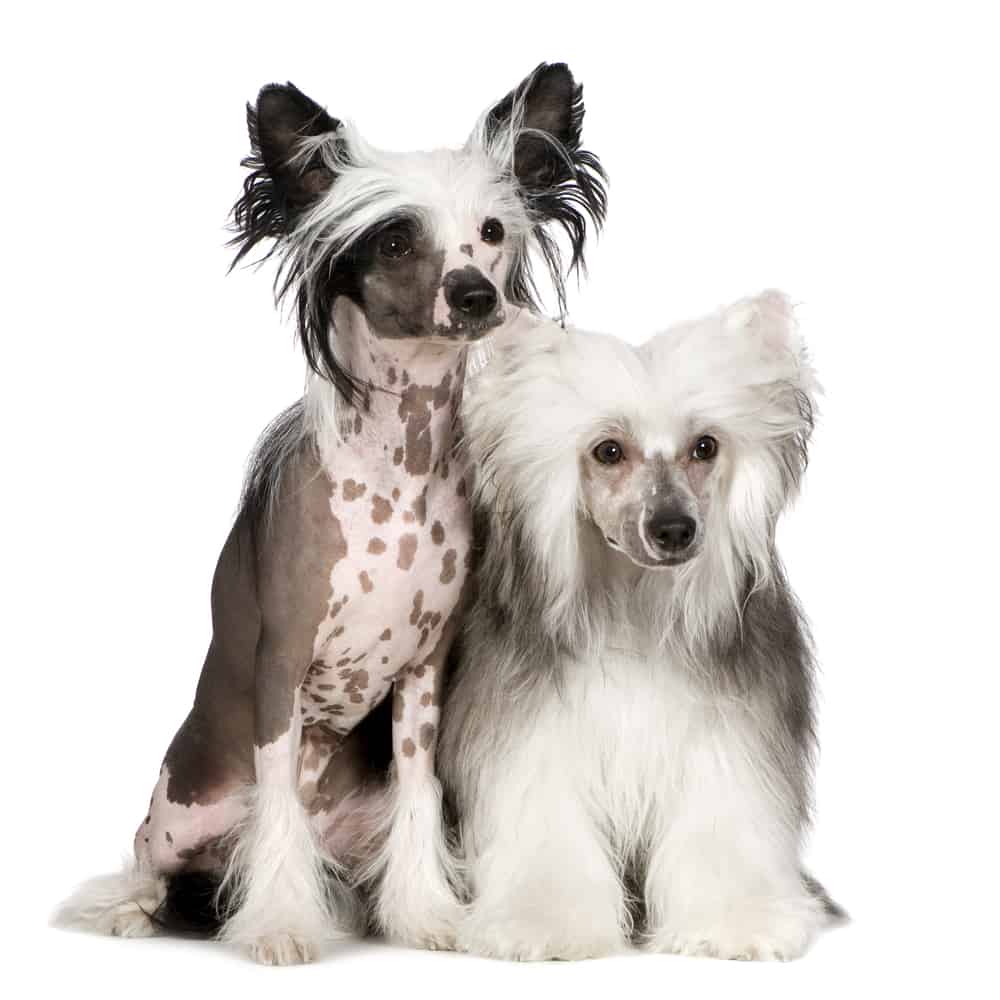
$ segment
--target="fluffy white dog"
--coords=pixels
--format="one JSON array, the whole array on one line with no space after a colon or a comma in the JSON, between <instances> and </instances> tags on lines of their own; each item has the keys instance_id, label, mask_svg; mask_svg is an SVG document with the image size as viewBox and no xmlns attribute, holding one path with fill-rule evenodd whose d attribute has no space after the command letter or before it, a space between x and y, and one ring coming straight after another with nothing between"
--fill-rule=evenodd
<instances>
[{"instance_id":1,"label":"fluffy white dog","mask_svg":"<svg viewBox=\"0 0 1000 1000\"><path fill-rule=\"evenodd\" d=\"M579 958L614 953L636 936L653 950L749 959L790 959L802 954L819 928L842 912L799 864L815 743L811 642L774 547L775 522L800 485L817 386L785 296L768 292L662 334L638 349L607 336L557 331L501 348L467 404L468 441L479 476L474 500L481 542L474 599L444 710L440 769L460 822L472 900L459 945L472 952L514 959Z\"/></svg>"}]
</instances>

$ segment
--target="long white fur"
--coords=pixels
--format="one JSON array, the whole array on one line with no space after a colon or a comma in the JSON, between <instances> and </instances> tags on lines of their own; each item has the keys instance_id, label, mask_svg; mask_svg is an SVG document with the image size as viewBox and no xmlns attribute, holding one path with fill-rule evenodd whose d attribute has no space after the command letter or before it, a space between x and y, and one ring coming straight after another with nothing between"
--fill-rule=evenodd
<instances>
[{"instance_id":1,"label":"long white fur","mask_svg":"<svg viewBox=\"0 0 1000 1000\"><path fill-rule=\"evenodd\" d=\"M442 821L442 788L434 775L413 775L407 782L392 781L385 796L383 814L373 826L378 848L358 877L358 881L379 885L373 915L376 926L393 940L420 941L431 948L450 948L454 945L456 929L464 914L456 895L462 883L462 876L456 859L447 842Z\"/></svg>"},{"instance_id":2,"label":"long white fur","mask_svg":"<svg viewBox=\"0 0 1000 1000\"><path fill-rule=\"evenodd\" d=\"M145 937L153 935L156 929L151 917L164 898L166 891L165 879L140 868L132 857L124 861L121 872L96 877L83 882L60 907L53 917L53 925L79 928L119 937Z\"/></svg>"},{"instance_id":3,"label":"long white fur","mask_svg":"<svg viewBox=\"0 0 1000 1000\"><path fill-rule=\"evenodd\" d=\"M650 949L733 958L788 959L801 954L825 919L821 902L804 887L800 869L800 822L786 779L769 765L765 744L773 732L766 699L709 684L699 672L696 652L724 621L740 621L737 572L749 567L761 585L769 573L773 522L796 487L785 475L776 445L807 433L817 386L785 296L772 291L657 337L638 350L612 338L571 332L525 343L487 368L465 410L469 440L478 466L477 501L515 519L542 565L548 630L567 639L557 671L560 682L534 697L510 690L510 728L483 740L471 812L461 819L473 903L458 943L473 953L516 959L571 958L611 954L625 946L631 929L622 891L627 867L639 854L645 857L644 895ZM585 444L622 425L649 447L673 454L694 434L719 434L724 458L706 532L707 549L687 565L668 572L636 572L628 601L590 616L601 581L584 579L579 530L582 507L579 462Z\"/></svg>"},{"instance_id":4,"label":"long white fur","mask_svg":"<svg viewBox=\"0 0 1000 1000\"><path fill-rule=\"evenodd\" d=\"M256 784L246 790L246 820L233 832L233 845L219 894L230 893L229 916L220 933L221 940L248 947L256 960L264 964L284 965L314 959L322 946L345 937L355 928L346 921L352 913L348 898L333 900L335 868L323 853L298 796L297 768L301 718L299 697L296 693L290 730L273 743L255 749Z\"/></svg>"}]
</instances>

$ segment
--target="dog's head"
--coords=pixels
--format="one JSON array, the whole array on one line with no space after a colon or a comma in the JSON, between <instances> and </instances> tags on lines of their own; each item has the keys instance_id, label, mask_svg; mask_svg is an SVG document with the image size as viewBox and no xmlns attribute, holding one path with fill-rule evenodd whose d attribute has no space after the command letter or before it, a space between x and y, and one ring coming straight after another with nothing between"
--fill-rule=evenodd
<instances>
[{"instance_id":1,"label":"dog's head","mask_svg":"<svg viewBox=\"0 0 1000 1000\"><path fill-rule=\"evenodd\" d=\"M703 571L713 578L715 590L737 595L770 572L775 519L795 492L805 463L816 385L798 336L788 299L770 291L697 321L674 328L636 349L612 337L575 333L553 336L534 344L510 343L483 377L467 406L467 428L473 457L481 467L476 496L480 510L496 509L490 538L513 532L507 543L523 550L519 565L537 567L532 586L543 580L554 615L570 600L585 576L585 550L609 550L642 570L670 570L679 582ZM510 579L511 588L530 586Z\"/></svg>"},{"instance_id":2,"label":"dog's head","mask_svg":"<svg viewBox=\"0 0 1000 1000\"><path fill-rule=\"evenodd\" d=\"M263 240L272 240L280 259L279 293L295 295L300 338L311 367L349 393L349 379L337 363L331 331L334 301L343 294L360 307L374 336L387 339L425 338L454 344L472 341L504 322L508 306L534 306L535 288L529 265L529 248L540 248L562 302L562 273L557 246L545 228L553 222L568 234L572 250L570 270L582 264L588 217L599 225L605 213L604 175L596 158L581 148L582 90L564 64L542 65L482 116L469 141L460 149L396 154L375 149L352 126L335 118L290 84L265 86L247 114L253 154L243 162L252 169L234 211L238 262Z\"/></svg>"}]
</instances>

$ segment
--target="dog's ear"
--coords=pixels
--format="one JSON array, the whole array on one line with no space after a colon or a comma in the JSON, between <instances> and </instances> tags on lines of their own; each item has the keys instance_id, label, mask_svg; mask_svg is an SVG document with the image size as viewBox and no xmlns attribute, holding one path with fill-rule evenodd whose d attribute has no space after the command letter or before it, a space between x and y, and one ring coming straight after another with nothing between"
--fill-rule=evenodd
<instances>
[{"instance_id":1,"label":"dog's ear","mask_svg":"<svg viewBox=\"0 0 1000 1000\"><path fill-rule=\"evenodd\" d=\"M571 153L579 149L584 108L582 97L582 86L576 83L567 65L563 63L548 64L542 63L488 112L486 121L487 137L491 138L504 129L513 127L518 133L514 153L514 172L520 184L528 191L550 188L569 176L570 165L566 161L565 151Z\"/></svg>"},{"instance_id":2,"label":"dog's ear","mask_svg":"<svg viewBox=\"0 0 1000 1000\"><path fill-rule=\"evenodd\" d=\"M484 115L473 138L515 178L533 221L532 234L556 291L560 315L566 315L564 276L584 267L584 256L589 220L599 230L607 210L606 175L596 155L580 147L584 107L581 88L565 63L541 64L523 81ZM518 254L508 273L506 293L510 302L540 308L526 253ZM562 229L569 241L571 258L564 272L561 250L547 228L551 225Z\"/></svg>"},{"instance_id":3,"label":"dog's ear","mask_svg":"<svg viewBox=\"0 0 1000 1000\"><path fill-rule=\"evenodd\" d=\"M247 104L247 121L252 153L241 163L252 170L244 183L243 196L237 201L232 213L237 234L231 242L239 247L234 265L256 244L267 238L278 239L290 232L299 216L329 189L334 180L334 174L318 148L309 153L303 146L303 140L335 134L341 123L293 85L269 84L261 89L255 105Z\"/></svg>"}]
</instances>

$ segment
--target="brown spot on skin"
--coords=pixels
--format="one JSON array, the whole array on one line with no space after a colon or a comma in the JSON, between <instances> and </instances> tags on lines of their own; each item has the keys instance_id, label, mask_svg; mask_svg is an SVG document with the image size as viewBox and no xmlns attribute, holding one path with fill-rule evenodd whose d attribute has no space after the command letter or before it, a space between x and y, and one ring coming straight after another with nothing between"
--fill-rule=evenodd
<instances>
[{"instance_id":1,"label":"brown spot on skin","mask_svg":"<svg viewBox=\"0 0 1000 1000\"><path fill-rule=\"evenodd\" d=\"M354 431L355 435L360 435L362 428L362 419L360 413L355 415L354 426Z\"/></svg>"},{"instance_id":2,"label":"brown spot on skin","mask_svg":"<svg viewBox=\"0 0 1000 1000\"><path fill-rule=\"evenodd\" d=\"M397 466L401 464L403 460L404 456L404 448L401 446L395 448L393 455L393 464Z\"/></svg>"},{"instance_id":3,"label":"brown spot on skin","mask_svg":"<svg viewBox=\"0 0 1000 1000\"><path fill-rule=\"evenodd\" d=\"M411 738L407 737L402 741L402 751L405 756L412 757L416 754L416 746Z\"/></svg>"},{"instance_id":4,"label":"brown spot on skin","mask_svg":"<svg viewBox=\"0 0 1000 1000\"><path fill-rule=\"evenodd\" d=\"M441 480L447 480L449 476L449 466L447 460L443 458L441 468Z\"/></svg>"},{"instance_id":5,"label":"brown spot on skin","mask_svg":"<svg viewBox=\"0 0 1000 1000\"><path fill-rule=\"evenodd\" d=\"M404 523L412 524L416 519L415 515L412 511L408 510L403 512L403 519Z\"/></svg>"},{"instance_id":6,"label":"brown spot on skin","mask_svg":"<svg viewBox=\"0 0 1000 1000\"><path fill-rule=\"evenodd\" d=\"M397 502L400 497L400 491L398 488L394 488L392 492L392 498L393 502Z\"/></svg>"},{"instance_id":7,"label":"brown spot on skin","mask_svg":"<svg viewBox=\"0 0 1000 1000\"><path fill-rule=\"evenodd\" d=\"M433 743L436 735L436 728L434 724L428 722L421 725L419 732L419 739L421 748L425 750L429 750Z\"/></svg>"},{"instance_id":8,"label":"brown spot on skin","mask_svg":"<svg viewBox=\"0 0 1000 1000\"><path fill-rule=\"evenodd\" d=\"M390 366L387 370L386 377L387 377L387 381L390 386L395 385L397 378L397 374L396 370L394 366Z\"/></svg>"},{"instance_id":9,"label":"brown spot on skin","mask_svg":"<svg viewBox=\"0 0 1000 1000\"><path fill-rule=\"evenodd\" d=\"M401 722L404 716L405 700L401 691L397 685L393 695L392 706L392 717L395 722Z\"/></svg>"},{"instance_id":10,"label":"brown spot on skin","mask_svg":"<svg viewBox=\"0 0 1000 1000\"><path fill-rule=\"evenodd\" d=\"M382 539L375 537L370 539L366 550L371 554L378 555L383 553L386 549L386 544Z\"/></svg>"},{"instance_id":11,"label":"brown spot on skin","mask_svg":"<svg viewBox=\"0 0 1000 1000\"><path fill-rule=\"evenodd\" d=\"M390 628L387 628L381 633L380 638L382 641L386 641L390 640L392 636L392 632Z\"/></svg>"},{"instance_id":12,"label":"brown spot on skin","mask_svg":"<svg viewBox=\"0 0 1000 1000\"><path fill-rule=\"evenodd\" d=\"M374 589L374 585L367 571L362 571L359 575L359 580L364 593L369 593Z\"/></svg>"},{"instance_id":13,"label":"brown spot on skin","mask_svg":"<svg viewBox=\"0 0 1000 1000\"><path fill-rule=\"evenodd\" d=\"M470 258L474 257L473 256L473 248L471 244L466 243L459 246L459 251L464 254Z\"/></svg>"},{"instance_id":14,"label":"brown spot on skin","mask_svg":"<svg viewBox=\"0 0 1000 1000\"><path fill-rule=\"evenodd\" d=\"M411 508L418 523L422 526L426 523L427 501L427 493L428 487L425 485L420 495L411 503Z\"/></svg>"},{"instance_id":15,"label":"brown spot on skin","mask_svg":"<svg viewBox=\"0 0 1000 1000\"><path fill-rule=\"evenodd\" d=\"M418 540L416 534L408 533L401 536L399 540L399 548L397 562L398 568L405 571L411 569L418 546Z\"/></svg>"},{"instance_id":16,"label":"brown spot on skin","mask_svg":"<svg viewBox=\"0 0 1000 1000\"><path fill-rule=\"evenodd\" d=\"M424 595L422 588L414 594L413 607L409 619L411 625L417 625L421 615Z\"/></svg>"},{"instance_id":17,"label":"brown spot on skin","mask_svg":"<svg viewBox=\"0 0 1000 1000\"><path fill-rule=\"evenodd\" d=\"M386 664L390 661L389 660L388 656L382 656L381 661L381 662L384 666Z\"/></svg>"},{"instance_id":18,"label":"brown spot on skin","mask_svg":"<svg viewBox=\"0 0 1000 1000\"><path fill-rule=\"evenodd\" d=\"M366 490L366 483L358 483L353 479L346 479L343 484L343 493L345 501L354 501L363 495Z\"/></svg>"},{"instance_id":19,"label":"brown spot on skin","mask_svg":"<svg viewBox=\"0 0 1000 1000\"><path fill-rule=\"evenodd\" d=\"M173 843L173 838L170 832L166 830L165 835L166 842L170 845L174 844Z\"/></svg>"},{"instance_id":20,"label":"brown spot on skin","mask_svg":"<svg viewBox=\"0 0 1000 1000\"><path fill-rule=\"evenodd\" d=\"M456 549L448 549L445 553L442 560L442 568L439 580L446 584L452 581L456 574L455 564L457 556Z\"/></svg>"},{"instance_id":21,"label":"brown spot on skin","mask_svg":"<svg viewBox=\"0 0 1000 1000\"><path fill-rule=\"evenodd\" d=\"M456 487L456 495L461 498L466 498L467 492L466 480L464 476L460 478Z\"/></svg>"},{"instance_id":22,"label":"brown spot on skin","mask_svg":"<svg viewBox=\"0 0 1000 1000\"><path fill-rule=\"evenodd\" d=\"M391 518L393 510L391 503L386 499L376 494L372 499L372 520L378 524L384 524Z\"/></svg>"},{"instance_id":23,"label":"brown spot on skin","mask_svg":"<svg viewBox=\"0 0 1000 1000\"><path fill-rule=\"evenodd\" d=\"M402 384L405 388L409 385L410 381L410 377L408 371L404 369L402 373Z\"/></svg>"},{"instance_id":24,"label":"brown spot on skin","mask_svg":"<svg viewBox=\"0 0 1000 1000\"><path fill-rule=\"evenodd\" d=\"M412 668L413 673L416 677L421 678L425 675L426 671L426 665L420 664Z\"/></svg>"},{"instance_id":25,"label":"brown spot on skin","mask_svg":"<svg viewBox=\"0 0 1000 1000\"><path fill-rule=\"evenodd\" d=\"M431 537L434 544L441 545L445 539L445 531L443 526L440 521L435 521L431 530Z\"/></svg>"},{"instance_id":26,"label":"brown spot on skin","mask_svg":"<svg viewBox=\"0 0 1000 1000\"><path fill-rule=\"evenodd\" d=\"M429 707L432 703L433 697L431 692L424 692L420 698L420 705L424 707Z\"/></svg>"}]
</instances>

